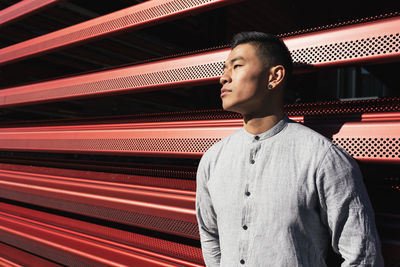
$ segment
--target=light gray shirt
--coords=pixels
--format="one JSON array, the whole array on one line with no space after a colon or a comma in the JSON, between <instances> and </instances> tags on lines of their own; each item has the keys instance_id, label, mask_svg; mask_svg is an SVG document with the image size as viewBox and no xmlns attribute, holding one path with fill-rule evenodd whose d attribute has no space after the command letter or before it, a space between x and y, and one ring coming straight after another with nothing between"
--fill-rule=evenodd
<instances>
[{"instance_id":1,"label":"light gray shirt","mask_svg":"<svg viewBox=\"0 0 400 267\"><path fill-rule=\"evenodd\" d=\"M256 135L250 133L243 127L213 145L203 154L197 169L196 212L199 228L203 257L207 266L231 267L235 266L312 267L326 267L325 259L329 245L344 258L343 266L383 266L380 241L376 229L373 210L358 166L354 159L345 151L320 134L305 126L285 117L269 130Z\"/></svg>"}]
</instances>

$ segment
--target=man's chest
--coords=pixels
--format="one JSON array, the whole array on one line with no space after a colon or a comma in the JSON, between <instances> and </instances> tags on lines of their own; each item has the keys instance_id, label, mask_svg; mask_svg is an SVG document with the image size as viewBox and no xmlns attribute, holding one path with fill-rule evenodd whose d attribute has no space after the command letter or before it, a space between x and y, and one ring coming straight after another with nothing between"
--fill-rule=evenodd
<instances>
[{"instance_id":1,"label":"man's chest","mask_svg":"<svg viewBox=\"0 0 400 267\"><path fill-rule=\"evenodd\" d=\"M272 217L277 214L288 213L288 216L295 215L303 209L309 208L315 204L316 193L313 176L314 172L304 160L296 158L295 153L281 149L275 149L274 147L251 146L235 151L227 151L225 155L221 153L221 158L226 160L218 160L211 171L208 183L208 187L215 211L220 218L225 217L234 216L236 211L239 215L243 209L258 213L264 213Z\"/></svg>"}]
</instances>

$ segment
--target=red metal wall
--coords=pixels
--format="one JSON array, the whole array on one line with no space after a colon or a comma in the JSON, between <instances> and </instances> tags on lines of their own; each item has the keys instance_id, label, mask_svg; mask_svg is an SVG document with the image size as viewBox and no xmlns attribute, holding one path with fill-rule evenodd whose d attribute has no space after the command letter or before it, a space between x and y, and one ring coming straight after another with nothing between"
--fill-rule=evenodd
<instances>
[{"instance_id":1,"label":"red metal wall","mask_svg":"<svg viewBox=\"0 0 400 267\"><path fill-rule=\"evenodd\" d=\"M194 208L196 165L171 166L161 164L155 159L196 160L213 144L242 126L241 116L219 110L193 110L185 112L156 113L144 115L89 118L77 120L7 122L0 127L0 151L32 153L19 157L0 156L0 264L7 266L103 265L150 266L203 266ZM399 266L400 234L398 202L400 194L399 174L400 156L400 97L376 98L377 99L288 104L284 108L292 119L304 123L329 137L353 155L361 165L374 207L387 266ZM146 62L4 88L0 92L0 108L4 109L53 102L86 99L130 93L159 92L187 86L199 87L217 84L229 49L225 47L150 60ZM296 33L283 38L291 52L295 65L295 74L308 73L336 67L400 62L400 17L395 15ZM154 0L143 3L0 49L0 62L2 66L70 47L163 23L197 13L205 12L240 2L227 0L189 1ZM0 12L0 21L5 25L45 7L58 1L23 1ZM149 159L143 163L92 160L90 157L134 157ZM52 156L57 154L87 155L77 159Z\"/></svg>"}]
</instances>

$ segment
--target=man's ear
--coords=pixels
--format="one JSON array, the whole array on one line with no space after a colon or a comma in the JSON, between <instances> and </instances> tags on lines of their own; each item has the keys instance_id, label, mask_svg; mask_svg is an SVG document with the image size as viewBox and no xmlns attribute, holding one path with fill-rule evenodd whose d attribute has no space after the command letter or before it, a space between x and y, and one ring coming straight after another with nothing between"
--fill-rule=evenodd
<instances>
[{"instance_id":1,"label":"man's ear","mask_svg":"<svg viewBox=\"0 0 400 267\"><path fill-rule=\"evenodd\" d=\"M271 67L269 71L268 85L268 89L272 89L278 86L283 83L283 80L285 76L285 70L284 66L280 65L276 65L276 66Z\"/></svg>"}]
</instances>

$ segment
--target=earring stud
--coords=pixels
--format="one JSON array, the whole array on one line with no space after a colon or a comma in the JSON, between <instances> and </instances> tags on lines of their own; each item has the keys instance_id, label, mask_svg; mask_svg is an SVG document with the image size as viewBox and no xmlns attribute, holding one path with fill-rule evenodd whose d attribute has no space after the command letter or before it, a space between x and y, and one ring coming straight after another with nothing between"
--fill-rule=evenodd
<instances>
[{"instance_id":1,"label":"earring stud","mask_svg":"<svg viewBox=\"0 0 400 267\"><path fill-rule=\"evenodd\" d=\"M272 89L272 84L268 84L268 89Z\"/></svg>"}]
</instances>

